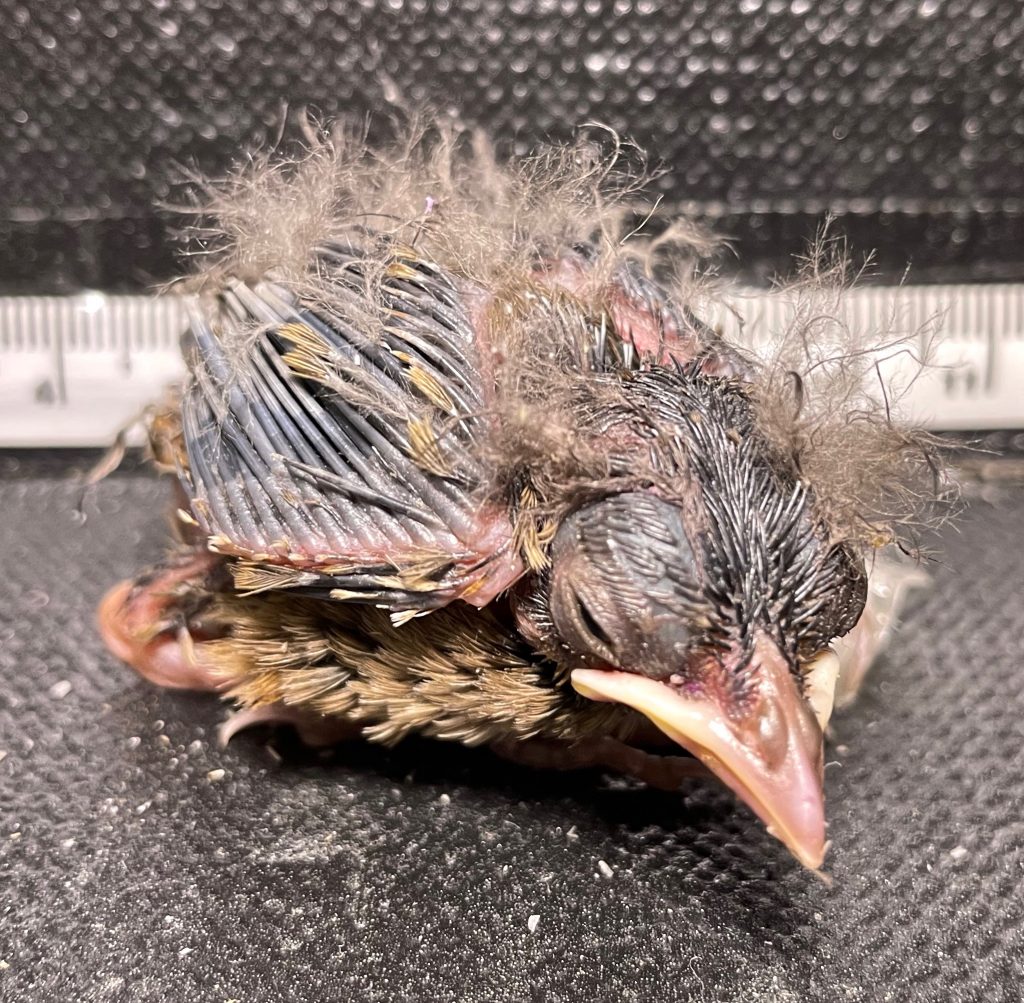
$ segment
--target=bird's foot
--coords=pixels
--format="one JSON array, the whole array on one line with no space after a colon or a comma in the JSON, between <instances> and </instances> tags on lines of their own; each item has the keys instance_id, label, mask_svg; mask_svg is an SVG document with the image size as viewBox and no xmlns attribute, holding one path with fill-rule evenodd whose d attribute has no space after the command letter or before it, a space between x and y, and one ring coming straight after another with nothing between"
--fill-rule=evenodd
<instances>
[{"instance_id":1,"label":"bird's foot","mask_svg":"<svg viewBox=\"0 0 1024 1003\"><path fill-rule=\"evenodd\" d=\"M537 738L525 740L505 739L491 743L490 748L499 756L517 764L533 768L563 770L602 768L630 776L660 790L676 790L684 780L696 777L702 779L714 777L711 771L695 758L647 752L610 737L604 736L584 739L574 742Z\"/></svg>"},{"instance_id":2,"label":"bird's foot","mask_svg":"<svg viewBox=\"0 0 1024 1003\"><path fill-rule=\"evenodd\" d=\"M199 654L196 643L215 636L202 621L202 603L221 567L221 558L206 551L190 551L174 555L135 578L120 583L106 594L98 610L99 628L109 650L149 680L164 687L201 690L216 690L221 687L213 668Z\"/></svg>"},{"instance_id":3,"label":"bird's foot","mask_svg":"<svg viewBox=\"0 0 1024 1003\"><path fill-rule=\"evenodd\" d=\"M312 711L277 702L235 710L218 728L218 741L222 747L226 746L235 735L249 728L264 725L287 725L293 727L301 742L309 748L321 749L362 737L362 725L339 717L328 717Z\"/></svg>"}]
</instances>

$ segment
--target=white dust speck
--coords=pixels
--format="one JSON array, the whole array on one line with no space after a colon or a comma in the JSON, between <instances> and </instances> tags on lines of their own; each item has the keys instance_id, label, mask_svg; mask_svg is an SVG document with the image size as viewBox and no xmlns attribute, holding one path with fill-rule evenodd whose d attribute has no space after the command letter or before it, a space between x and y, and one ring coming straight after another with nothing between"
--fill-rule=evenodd
<instances>
[{"instance_id":1,"label":"white dust speck","mask_svg":"<svg viewBox=\"0 0 1024 1003\"><path fill-rule=\"evenodd\" d=\"M224 778L226 774L226 770L218 768L211 770L207 773L207 779L211 782L218 782Z\"/></svg>"},{"instance_id":2,"label":"white dust speck","mask_svg":"<svg viewBox=\"0 0 1024 1003\"><path fill-rule=\"evenodd\" d=\"M579 837L576 825L573 825L566 833L566 837L567 841L574 842L578 841Z\"/></svg>"},{"instance_id":3,"label":"white dust speck","mask_svg":"<svg viewBox=\"0 0 1024 1003\"><path fill-rule=\"evenodd\" d=\"M132 736L127 740L126 744L129 749L133 749L138 748L141 743L141 737L137 736Z\"/></svg>"},{"instance_id":4,"label":"white dust speck","mask_svg":"<svg viewBox=\"0 0 1024 1003\"><path fill-rule=\"evenodd\" d=\"M178 958L183 958L192 953L194 949L190 947L185 947L178 951Z\"/></svg>"},{"instance_id":5,"label":"white dust speck","mask_svg":"<svg viewBox=\"0 0 1024 1003\"><path fill-rule=\"evenodd\" d=\"M961 845L959 845L951 850L949 854L954 861L959 861L965 858L969 852L967 848Z\"/></svg>"},{"instance_id":6,"label":"white dust speck","mask_svg":"<svg viewBox=\"0 0 1024 1003\"><path fill-rule=\"evenodd\" d=\"M443 805L447 805L451 803L451 797L446 793L442 793L439 798L439 802Z\"/></svg>"},{"instance_id":7,"label":"white dust speck","mask_svg":"<svg viewBox=\"0 0 1024 1003\"><path fill-rule=\"evenodd\" d=\"M50 696L56 699L62 699L70 693L72 688L72 683L67 680L62 680L50 687L49 692Z\"/></svg>"},{"instance_id":8,"label":"white dust speck","mask_svg":"<svg viewBox=\"0 0 1024 1003\"><path fill-rule=\"evenodd\" d=\"M6 970L10 968L10 964L4 960L0 960L0 971Z\"/></svg>"},{"instance_id":9,"label":"white dust speck","mask_svg":"<svg viewBox=\"0 0 1024 1003\"><path fill-rule=\"evenodd\" d=\"M145 813L152 804L152 800L148 800L138 805L135 809L136 814L141 815Z\"/></svg>"},{"instance_id":10,"label":"white dust speck","mask_svg":"<svg viewBox=\"0 0 1024 1003\"><path fill-rule=\"evenodd\" d=\"M539 914L533 914L529 916L527 924L528 930L531 934L535 933L538 927L541 918Z\"/></svg>"},{"instance_id":11,"label":"white dust speck","mask_svg":"<svg viewBox=\"0 0 1024 1003\"><path fill-rule=\"evenodd\" d=\"M0 762L3 762L5 758L6 758L8 754L6 750L4 750L0 749Z\"/></svg>"},{"instance_id":12,"label":"white dust speck","mask_svg":"<svg viewBox=\"0 0 1024 1003\"><path fill-rule=\"evenodd\" d=\"M611 866L605 861L602 859L598 861L598 868L602 876L608 879L612 878L614 876L614 872Z\"/></svg>"}]
</instances>

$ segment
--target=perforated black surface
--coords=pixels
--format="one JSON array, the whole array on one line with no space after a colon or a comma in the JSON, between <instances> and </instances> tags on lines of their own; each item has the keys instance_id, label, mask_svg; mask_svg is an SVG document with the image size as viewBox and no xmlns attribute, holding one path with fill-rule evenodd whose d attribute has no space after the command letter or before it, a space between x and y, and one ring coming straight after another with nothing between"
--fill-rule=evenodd
<instances>
[{"instance_id":1,"label":"perforated black surface","mask_svg":"<svg viewBox=\"0 0 1024 1003\"><path fill-rule=\"evenodd\" d=\"M0 283L17 288L145 285L175 268L165 229L153 208L184 161L217 173L244 147L276 139L285 106L358 116L388 109L388 98L451 110L526 149L543 137L566 137L578 123L597 119L632 137L669 168L660 185L670 205L686 201L736 239L744 268L783 267L828 210L838 214L862 250L878 249L883 266L897 271L913 260L919 279L940 270L981 277L1020 277L1024 269L1024 101L1020 84L1024 44L1024 17L1016 0L742 0L660 4L645 0L376 0L303 3L274 0L201 0L184 4L131 0L103 3L0 1Z\"/></svg>"},{"instance_id":2,"label":"perforated black surface","mask_svg":"<svg viewBox=\"0 0 1024 1003\"><path fill-rule=\"evenodd\" d=\"M354 744L324 762L274 761L257 735L243 736L222 752L212 740L222 709L208 698L155 691L106 656L92 626L93 609L104 588L159 553L165 485L138 471L117 475L98 487L85 527L74 518L75 489L61 475L67 458L0 453L0 756L0 999L17 1003L56 1001L549 1001L1018 1001L1024 972L1021 883L1024 863L1022 560L1018 543L1024 492L1009 487L971 505L958 532L944 537L946 563L868 684L860 704L838 720L827 761L831 888L799 869L742 809L717 788L695 785L676 797L586 775L547 775L510 767L483 753L421 741L390 752Z\"/></svg>"}]
</instances>

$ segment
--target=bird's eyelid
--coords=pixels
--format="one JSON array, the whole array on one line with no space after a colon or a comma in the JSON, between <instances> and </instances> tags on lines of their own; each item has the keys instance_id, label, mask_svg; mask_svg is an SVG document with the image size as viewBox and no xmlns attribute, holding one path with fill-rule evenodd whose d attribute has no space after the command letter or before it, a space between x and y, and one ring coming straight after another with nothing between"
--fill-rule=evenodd
<instances>
[{"instance_id":1,"label":"bird's eyelid","mask_svg":"<svg viewBox=\"0 0 1024 1003\"><path fill-rule=\"evenodd\" d=\"M575 597L580 623L589 635L608 648L610 653L612 649L612 642L597 616L593 613L585 598L576 592Z\"/></svg>"},{"instance_id":2,"label":"bird's eyelid","mask_svg":"<svg viewBox=\"0 0 1024 1003\"><path fill-rule=\"evenodd\" d=\"M556 577L552 585L551 598L551 613L561 640L580 654L596 658L610 665L617 664L612 640L602 625L600 615L570 575Z\"/></svg>"}]
</instances>

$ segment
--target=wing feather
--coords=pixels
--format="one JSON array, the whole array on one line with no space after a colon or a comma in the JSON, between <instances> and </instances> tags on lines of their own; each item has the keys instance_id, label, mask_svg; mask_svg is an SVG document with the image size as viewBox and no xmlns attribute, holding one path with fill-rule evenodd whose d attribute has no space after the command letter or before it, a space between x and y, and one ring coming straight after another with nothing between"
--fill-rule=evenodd
<instances>
[{"instance_id":1,"label":"wing feather","mask_svg":"<svg viewBox=\"0 0 1024 1003\"><path fill-rule=\"evenodd\" d=\"M396 249L384 262L368 260L364 250L335 244L324 249L316 265L321 279L318 295L300 296L279 283L228 281L213 303L192 308L186 351L192 378L182 401L182 426L189 464L180 477L193 499L193 513L213 549L235 558L236 587L249 592L287 588L387 606L395 611L431 609L460 597L482 605L523 573L508 513L485 501L487 485L476 445L486 432L483 392L473 327L457 286L436 266L406 249Z\"/></svg>"}]
</instances>

